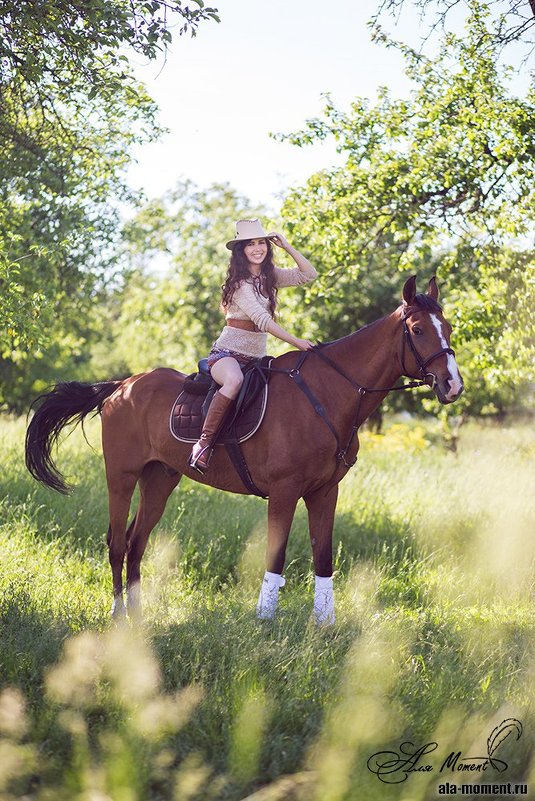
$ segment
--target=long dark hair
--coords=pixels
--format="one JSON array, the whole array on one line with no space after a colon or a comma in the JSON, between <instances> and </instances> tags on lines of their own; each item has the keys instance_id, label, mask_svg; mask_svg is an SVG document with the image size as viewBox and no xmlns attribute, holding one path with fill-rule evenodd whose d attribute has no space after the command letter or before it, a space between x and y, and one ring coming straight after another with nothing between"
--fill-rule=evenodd
<instances>
[{"instance_id":1,"label":"long dark hair","mask_svg":"<svg viewBox=\"0 0 535 801\"><path fill-rule=\"evenodd\" d=\"M252 240L245 240L237 243L233 247L226 278L222 288L222 300L221 304L224 311L230 305L234 292L242 280L252 279L248 267L249 263L244 252L244 248ZM275 280L273 254L273 247L270 240L266 238L267 251L266 256L261 265L261 279L252 281L256 293L268 298L270 315L274 318L277 299L277 291L274 285Z\"/></svg>"}]
</instances>

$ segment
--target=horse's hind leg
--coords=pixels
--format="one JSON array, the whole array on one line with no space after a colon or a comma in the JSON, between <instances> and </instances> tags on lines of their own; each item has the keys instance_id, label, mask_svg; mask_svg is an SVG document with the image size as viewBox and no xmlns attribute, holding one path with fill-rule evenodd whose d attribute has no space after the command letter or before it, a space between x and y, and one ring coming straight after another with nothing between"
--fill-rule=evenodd
<instances>
[{"instance_id":1,"label":"horse's hind leg","mask_svg":"<svg viewBox=\"0 0 535 801\"><path fill-rule=\"evenodd\" d=\"M117 619L123 617L126 612L123 599L123 582L122 577L124 561L126 550L126 530L129 510L131 500L138 477L130 473L124 473L119 475L108 478L109 504L109 511L110 521L107 540L108 544L109 558L112 574L114 599L112 609L112 618Z\"/></svg>"},{"instance_id":2,"label":"horse's hind leg","mask_svg":"<svg viewBox=\"0 0 535 801\"><path fill-rule=\"evenodd\" d=\"M314 611L316 623L320 625L332 625L335 620L332 574L333 570L332 561L332 539L336 507L338 495L338 484L327 488L322 487L304 497L308 512L309 520L309 530L312 548L315 571L315 588Z\"/></svg>"},{"instance_id":3,"label":"horse's hind leg","mask_svg":"<svg viewBox=\"0 0 535 801\"><path fill-rule=\"evenodd\" d=\"M140 575L140 566L150 534L161 518L170 494L180 481L181 474L169 475L161 463L157 462L152 462L146 465L139 480L140 501L133 525L129 533L127 545L127 604L129 616L133 617L141 615Z\"/></svg>"}]
</instances>

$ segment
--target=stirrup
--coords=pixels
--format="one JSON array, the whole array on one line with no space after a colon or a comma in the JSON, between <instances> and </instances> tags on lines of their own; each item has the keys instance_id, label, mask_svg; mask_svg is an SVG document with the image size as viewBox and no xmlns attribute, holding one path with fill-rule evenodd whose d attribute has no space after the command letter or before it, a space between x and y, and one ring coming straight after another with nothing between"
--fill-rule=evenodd
<instances>
[{"instance_id":1,"label":"stirrup","mask_svg":"<svg viewBox=\"0 0 535 801\"><path fill-rule=\"evenodd\" d=\"M192 452L188 460L188 465L203 475L209 467L209 464L213 450L212 445L207 445L201 449L199 453L194 457ZM208 453L205 464L199 464L199 459L205 455L208 450Z\"/></svg>"}]
</instances>

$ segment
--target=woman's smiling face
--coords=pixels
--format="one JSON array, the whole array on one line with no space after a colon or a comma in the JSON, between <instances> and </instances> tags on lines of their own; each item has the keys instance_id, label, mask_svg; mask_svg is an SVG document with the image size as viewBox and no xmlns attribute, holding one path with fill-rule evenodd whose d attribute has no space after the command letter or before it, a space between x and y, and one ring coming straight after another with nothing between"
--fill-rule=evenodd
<instances>
[{"instance_id":1,"label":"woman's smiling face","mask_svg":"<svg viewBox=\"0 0 535 801\"><path fill-rule=\"evenodd\" d=\"M257 266L261 265L266 257L268 250L266 239L262 238L249 240L244 247L244 252L250 266Z\"/></svg>"}]
</instances>

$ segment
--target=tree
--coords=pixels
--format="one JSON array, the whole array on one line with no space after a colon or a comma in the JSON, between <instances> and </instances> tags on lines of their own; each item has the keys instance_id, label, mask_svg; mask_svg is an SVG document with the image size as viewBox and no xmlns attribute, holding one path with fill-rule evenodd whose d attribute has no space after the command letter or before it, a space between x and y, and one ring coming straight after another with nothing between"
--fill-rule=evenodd
<instances>
[{"instance_id":1,"label":"tree","mask_svg":"<svg viewBox=\"0 0 535 801\"><path fill-rule=\"evenodd\" d=\"M18 78L35 88L36 92L46 99L40 90L48 85L58 88L75 77L77 87L86 86L86 93L92 89L96 92L111 94L110 77L118 82L129 77L125 67L129 59L121 49L124 45L149 59L154 59L164 52L171 41L173 29L180 20L179 36L189 31L195 36L199 22L210 19L218 20L217 9L205 6L200 0L192 0L198 8L192 9L178 0L103 0L99 2L74 3L70 0L57 0L53 3L41 0L0 1L0 49L2 64L3 84Z\"/></svg>"},{"instance_id":2,"label":"tree","mask_svg":"<svg viewBox=\"0 0 535 801\"><path fill-rule=\"evenodd\" d=\"M529 55L535 45L535 0L492 0L490 6L495 13L495 22L491 35L491 44L495 49L500 50L510 43L520 41L526 44ZM471 0L412 0L412 5L420 9L421 16L428 19L431 12L435 17L430 25L428 36L437 30L446 30L452 10L464 10L469 12L476 7ZM376 13L372 19L372 25L378 30L380 29L379 20L388 15L399 16L406 4L406 0L381 0Z\"/></svg>"},{"instance_id":3,"label":"tree","mask_svg":"<svg viewBox=\"0 0 535 801\"><path fill-rule=\"evenodd\" d=\"M171 27L176 16L183 22L179 34L189 30L194 34L201 19L218 19L215 9L206 7L199 1L193 10L176 0L169 2L158 0L106 0L82 4L63 0L51 3L46 0L22 0L16 3L0 1L0 138L8 150L10 160L3 165L16 176L35 166L34 159L44 157L40 174L61 180L62 174L53 158L47 163L47 150L42 148L48 134L57 126L61 129L63 149L70 148L75 156L80 150L79 131L75 123L80 116L91 127L94 120L101 120L110 106L122 105L130 119L133 107L148 113L147 95L134 81L128 63L127 47L150 59L156 58L172 40Z\"/></svg>"},{"instance_id":4,"label":"tree","mask_svg":"<svg viewBox=\"0 0 535 801\"><path fill-rule=\"evenodd\" d=\"M124 180L132 145L158 136L155 106L141 85L134 81L128 63L126 45L152 59L164 51L171 39L171 28L177 18L183 23L179 32L194 31L201 20L217 18L215 10L197 2L197 10L176 2L106 0L81 4L27 0L16 3L0 1L0 133L4 154L0 167L0 284L3 296L0 335L0 402L20 404L29 391L28 363L36 359L32 382L37 386L45 379L38 366L67 365L80 359L94 304L117 268L116 247L120 236L119 207L134 200Z\"/></svg>"},{"instance_id":5,"label":"tree","mask_svg":"<svg viewBox=\"0 0 535 801\"><path fill-rule=\"evenodd\" d=\"M113 248L119 233L119 204L131 200L123 177L131 145L156 135L155 107L141 89L132 94L126 85L112 97L81 100L69 105L65 97L61 103L65 116L63 123L47 116L28 94L22 107L22 95L14 92L15 81L3 94L3 125L12 124L13 138L6 141L5 157L0 168L0 262L4 296L13 300L6 308L0 335L0 401L11 405L10 398L19 382L25 385L28 362L39 356L39 348L60 343L66 356L77 353L80 328L104 283L109 280L115 263Z\"/></svg>"},{"instance_id":6,"label":"tree","mask_svg":"<svg viewBox=\"0 0 535 801\"><path fill-rule=\"evenodd\" d=\"M320 302L313 311L319 320L336 314L336 308L365 309L367 289L375 283L388 312L392 277L397 271L436 272L448 286L448 308L457 321L461 353L467 354L466 370L481 374L485 390L477 394L477 404L470 406L475 397L468 394L463 402L474 411L485 408L484 394L493 386L494 397L500 387L509 398L513 372L505 368L521 358L509 345L517 335L522 342L523 363L533 350L529 332L515 327L515 305L520 299L519 286L528 292L533 276L533 253L528 244L532 228L535 194L532 178L535 162L535 96L532 90L525 99L508 94L506 87L507 72L499 68L492 56L487 26L488 10L483 4L472 12L465 40L447 33L437 58L430 59L404 45L383 40L386 45L399 47L407 62L407 72L416 86L408 100L394 100L385 88L380 91L376 105L357 97L348 113L336 109L328 97L323 118L309 120L304 131L280 137L301 146L333 135L347 158L343 168L320 171L288 196L282 211L285 222L312 259L323 265L322 278L310 289ZM473 310L485 295L500 297L503 314L493 318L492 334L472 324ZM467 355L477 339L477 354ZM488 318L490 310L481 309L481 317ZM530 374L523 372L524 384Z\"/></svg>"}]
</instances>

